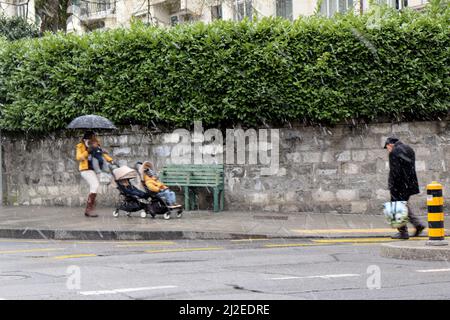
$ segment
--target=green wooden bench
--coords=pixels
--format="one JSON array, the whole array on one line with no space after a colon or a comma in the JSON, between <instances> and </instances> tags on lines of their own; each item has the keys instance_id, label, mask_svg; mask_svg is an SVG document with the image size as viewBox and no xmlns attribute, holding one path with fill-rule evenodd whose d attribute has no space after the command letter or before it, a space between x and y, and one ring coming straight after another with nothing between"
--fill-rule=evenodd
<instances>
[{"instance_id":1,"label":"green wooden bench","mask_svg":"<svg viewBox=\"0 0 450 320\"><path fill-rule=\"evenodd\" d=\"M184 188L185 202L185 210L189 210L194 208L196 204L196 199L192 192L191 193L189 187L204 187L213 189L214 205L214 213L224 208L224 165L167 165L160 171L160 178L162 182L168 186L176 186Z\"/></svg>"}]
</instances>

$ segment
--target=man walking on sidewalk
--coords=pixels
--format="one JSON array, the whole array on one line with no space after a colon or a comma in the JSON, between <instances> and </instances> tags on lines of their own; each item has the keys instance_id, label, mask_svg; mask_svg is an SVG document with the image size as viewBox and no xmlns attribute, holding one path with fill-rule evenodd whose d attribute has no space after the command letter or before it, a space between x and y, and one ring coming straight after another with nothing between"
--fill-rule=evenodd
<instances>
[{"instance_id":1,"label":"man walking on sidewalk","mask_svg":"<svg viewBox=\"0 0 450 320\"><path fill-rule=\"evenodd\" d=\"M389 165L390 169L388 183L391 196L391 201L408 201L411 196L419 193L418 181L415 168L415 153L411 147L403 143L396 138L391 137L386 140L384 148L388 150L389 154ZM413 224L416 229L414 237L418 237L425 228L425 226L414 213L409 205L407 205L409 221ZM409 237L407 225L397 229L400 232L391 237L394 239L409 239Z\"/></svg>"}]
</instances>

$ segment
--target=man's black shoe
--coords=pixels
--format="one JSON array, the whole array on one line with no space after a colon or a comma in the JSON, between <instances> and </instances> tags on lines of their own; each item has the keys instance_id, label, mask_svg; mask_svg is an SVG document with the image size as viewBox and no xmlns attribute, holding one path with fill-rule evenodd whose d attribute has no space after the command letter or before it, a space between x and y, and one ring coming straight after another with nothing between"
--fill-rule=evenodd
<instances>
[{"instance_id":1,"label":"man's black shoe","mask_svg":"<svg viewBox=\"0 0 450 320\"><path fill-rule=\"evenodd\" d=\"M396 239L407 240L409 239L409 235L406 233L398 233L396 234L392 236L391 235L391 239Z\"/></svg>"},{"instance_id":2,"label":"man's black shoe","mask_svg":"<svg viewBox=\"0 0 450 320\"><path fill-rule=\"evenodd\" d=\"M416 230L413 236L413 237L417 237L420 236L420 235L423 231L425 228L425 226L424 225L420 225L416 227Z\"/></svg>"}]
</instances>

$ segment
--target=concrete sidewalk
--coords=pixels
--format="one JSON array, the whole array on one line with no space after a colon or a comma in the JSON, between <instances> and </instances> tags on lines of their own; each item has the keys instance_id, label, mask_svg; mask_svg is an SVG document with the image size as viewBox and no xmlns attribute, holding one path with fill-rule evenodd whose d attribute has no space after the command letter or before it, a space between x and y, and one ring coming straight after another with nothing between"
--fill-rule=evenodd
<instances>
[{"instance_id":1,"label":"concrete sidewalk","mask_svg":"<svg viewBox=\"0 0 450 320\"><path fill-rule=\"evenodd\" d=\"M109 240L206 239L280 238L337 238L370 237L384 237L392 235L395 231L385 221L382 215L373 215L302 213L288 213L250 212L225 211L218 213L207 211L195 211L185 212L182 218L178 219L174 216L171 220L164 220L161 215L154 219L149 217L141 218L137 212L130 217L123 215L117 218L112 217L113 208L98 208L99 218L86 218L83 214L83 208L51 207L0 207L0 238L52 239ZM426 222L426 217L422 217L422 221ZM415 230L411 228L410 233Z\"/></svg>"}]
</instances>

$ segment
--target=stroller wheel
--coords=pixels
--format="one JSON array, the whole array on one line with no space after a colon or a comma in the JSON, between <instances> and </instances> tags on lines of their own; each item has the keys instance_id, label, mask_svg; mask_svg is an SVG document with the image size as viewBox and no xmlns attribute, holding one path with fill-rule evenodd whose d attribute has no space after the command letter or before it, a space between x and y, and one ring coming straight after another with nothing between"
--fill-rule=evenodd
<instances>
[{"instance_id":1,"label":"stroller wheel","mask_svg":"<svg viewBox=\"0 0 450 320\"><path fill-rule=\"evenodd\" d=\"M146 218L147 214L145 211L141 211L140 216L142 218Z\"/></svg>"},{"instance_id":2,"label":"stroller wheel","mask_svg":"<svg viewBox=\"0 0 450 320\"><path fill-rule=\"evenodd\" d=\"M116 208L113 212L113 216L115 217L119 217L119 210L117 209Z\"/></svg>"},{"instance_id":3,"label":"stroller wheel","mask_svg":"<svg viewBox=\"0 0 450 320\"><path fill-rule=\"evenodd\" d=\"M176 216L177 218L181 218L183 216L183 212L182 211L178 211Z\"/></svg>"},{"instance_id":4,"label":"stroller wheel","mask_svg":"<svg viewBox=\"0 0 450 320\"><path fill-rule=\"evenodd\" d=\"M171 216L170 212L166 212L164 215L164 219L167 220L168 220L172 217Z\"/></svg>"}]
</instances>

